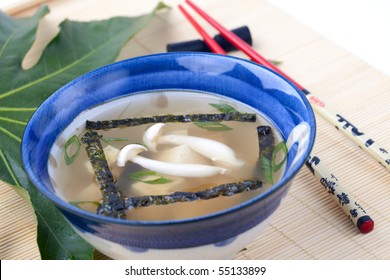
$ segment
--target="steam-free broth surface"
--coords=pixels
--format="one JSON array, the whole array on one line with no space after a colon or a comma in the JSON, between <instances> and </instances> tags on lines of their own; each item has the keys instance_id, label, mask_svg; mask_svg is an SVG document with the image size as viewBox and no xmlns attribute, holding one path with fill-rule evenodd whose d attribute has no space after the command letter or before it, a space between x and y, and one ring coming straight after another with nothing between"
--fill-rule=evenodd
<instances>
[{"instance_id":1,"label":"steam-free broth surface","mask_svg":"<svg viewBox=\"0 0 390 280\"><path fill-rule=\"evenodd\" d=\"M85 120L105 120L157 116L171 114L177 115L194 114L219 114L222 109L214 104L229 106L240 112L256 113L256 122L225 121L205 127L195 123L166 123L160 133L164 135L181 135L198 137L217 141L229 147L235 152L235 156L242 162L242 166L233 166L222 161L215 161L200 154L187 145L166 143L158 144L155 152L148 147L137 156L162 162L185 164L189 163L220 167L228 171L224 174L205 177L178 176L154 172L129 160L124 167L117 166L118 154L123 147L129 144L138 144L145 145L143 135L153 124L148 124L132 127L107 129L98 131L102 136L101 140L107 161L116 180L116 186L123 195L128 197L137 196L167 194L177 191L193 192L230 182L237 182L245 179L258 178L264 181L259 162L259 141L256 127L260 125L273 126L260 113L243 104L221 96L197 92L165 91L142 93L117 99L90 109L80 114L56 141L52 149L48 166L51 179L59 196L88 211L95 212L102 195L84 146L78 141L68 142L75 134L80 140L85 132ZM168 220L189 218L208 214L228 208L254 197L271 185L264 182L263 188L226 197L156 206L142 207L126 212L127 219L140 220ZM64 154L78 154L71 163L65 163ZM276 144L283 140L277 130L273 129ZM274 182L282 175L283 167L273 174ZM285 155L279 153L276 158L279 163Z\"/></svg>"}]
</instances>

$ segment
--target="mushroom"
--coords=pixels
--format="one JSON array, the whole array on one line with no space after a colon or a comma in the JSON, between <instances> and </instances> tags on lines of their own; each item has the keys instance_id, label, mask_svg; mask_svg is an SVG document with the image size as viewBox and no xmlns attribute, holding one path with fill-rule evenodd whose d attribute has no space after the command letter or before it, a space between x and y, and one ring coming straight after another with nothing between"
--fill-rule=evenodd
<instances>
[{"instance_id":1,"label":"mushroom","mask_svg":"<svg viewBox=\"0 0 390 280\"><path fill-rule=\"evenodd\" d=\"M222 143L217 141L205 138L198 137L185 135L177 135L173 134L165 135L161 135L161 129L166 124L162 123L157 123L146 130L143 136L143 143L152 151L156 151L157 144L163 144L186 145L198 153L216 162L221 162L229 165L235 167L241 167L244 165L244 161L237 159L234 150Z\"/></svg>"},{"instance_id":2,"label":"mushroom","mask_svg":"<svg viewBox=\"0 0 390 280\"><path fill-rule=\"evenodd\" d=\"M144 144L153 152L156 152L157 150L157 139L159 136L161 132L162 127L166 125L163 123L158 123L153 125L146 130L143 135L143 140Z\"/></svg>"},{"instance_id":3,"label":"mushroom","mask_svg":"<svg viewBox=\"0 0 390 280\"><path fill-rule=\"evenodd\" d=\"M183 177L208 177L213 176L219 174L225 174L228 170L224 168L214 166L198 164L172 163L161 161L154 160L143 157L138 155L140 153L147 150L147 148L141 145L137 144L129 144L122 148L120 152L117 160L117 164L119 167L123 167L127 161L131 161L137 164L142 166L147 169L163 174L176 176Z\"/></svg>"}]
</instances>

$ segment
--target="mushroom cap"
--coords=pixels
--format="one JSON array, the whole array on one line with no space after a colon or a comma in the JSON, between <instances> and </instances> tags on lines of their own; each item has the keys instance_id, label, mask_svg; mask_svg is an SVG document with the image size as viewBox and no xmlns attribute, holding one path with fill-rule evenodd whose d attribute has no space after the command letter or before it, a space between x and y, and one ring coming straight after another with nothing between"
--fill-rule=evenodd
<instances>
[{"instance_id":1,"label":"mushroom cap","mask_svg":"<svg viewBox=\"0 0 390 280\"><path fill-rule=\"evenodd\" d=\"M165 125L165 123L158 123L153 125L146 130L143 135L143 143L147 146L150 151L155 152L157 151L157 140L161 132L162 127L166 126Z\"/></svg>"},{"instance_id":2,"label":"mushroom cap","mask_svg":"<svg viewBox=\"0 0 390 280\"><path fill-rule=\"evenodd\" d=\"M117 166L121 167L125 166L126 162L132 159L140 153L144 151L147 151L147 148L142 145L136 144L129 144L122 148L120 152L119 153L117 160Z\"/></svg>"}]
</instances>

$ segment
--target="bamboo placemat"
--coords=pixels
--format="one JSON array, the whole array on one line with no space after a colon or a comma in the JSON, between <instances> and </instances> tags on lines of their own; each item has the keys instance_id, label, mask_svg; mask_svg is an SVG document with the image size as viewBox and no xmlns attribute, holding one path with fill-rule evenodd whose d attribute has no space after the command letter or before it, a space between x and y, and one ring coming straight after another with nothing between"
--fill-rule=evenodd
<instances>
[{"instance_id":1,"label":"bamboo placemat","mask_svg":"<svg viewBox=\"0 0 390 280\"><path fill-rule=\"evenodd\" d=\"M314 151L360 203L375 221L375 231L364 235L360 233L306 168L302 169L296 178L291 189L268 229L242 252L236 255L236 259L390 259L390 187L390 174L334 128L317 116L318 131ZM268 58L282 61L281 69L307 88L334 110L338 112L383 146L389 150L390 96L390 78L320 35L266 1L246 0L229 1L229 5L224 1L196 0L195 2L228 28L234 28L244 25L249 25L254 42L253 47ZM28 207L12 188L0 181L0 259L39 259L39 253L35 243L35 232L34 217ZM164 51L167 43L199 38L197 34L177 9L178 0L165 0L173 7L170 11L158 15L154 21L123 49L119 59ZM115 15L134 15L149 11L157 1L130 1L54 0L49 3L52 12L43 22L40 30L53 29L53 25L65 17L81 20L105 18ZM21 12L15 16L29 15L36 10L32 9ZM213 29L204 24L205 29L215 34ZM240 52L234 52L230 54L245 57ZM44 42L44 35L39 35L38 39ZM38 51L31 55L34 61Z\"/></svg>"}]
</instances>

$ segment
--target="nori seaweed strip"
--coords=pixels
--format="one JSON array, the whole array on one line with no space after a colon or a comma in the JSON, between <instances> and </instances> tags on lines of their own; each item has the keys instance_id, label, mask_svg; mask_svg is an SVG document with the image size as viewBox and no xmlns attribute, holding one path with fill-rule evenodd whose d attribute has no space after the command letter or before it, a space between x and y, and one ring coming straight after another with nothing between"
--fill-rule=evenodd
<instances>
[{"instance_id":1,"label":"nori seaweed strip","mask_svg":"<svg viewBox=\"0 0 390 280\"><path fill-rule=\"evenodd\" d=\"M272 159L272 155L275 145L275 138L273 134L270 126L258 126L257 129L258 136L259 152L259 156L260 160L258 162L258 168L262 170L262 174L266 182L273 184L272 171L271 161Z\"/></svg>"},{"instance_id":2,"label":"nori seaweed strip","mask_svg":"<svg viewBox=\"0 0 390 280\"><path fill-rule=\"evenodd\" d=\"M257 128L259 143L260 155L263 155L270 159L272 158L272 154L275 144L275 138L272 132L272 128L269 126L258 126Z\"/></svg>"},{"instance_id":3,"label":"nori seaweed strip","mask_svg":"<svg viewBox=\"0 0 390 280\"><path fill-rule=\"evenodd\" d=\"M206 200L218 197L219 196L230 196L247 191L255 190L262 187L262 181L258 180L245 180L240 182L234 183L229 183L216 186L211 188L196 192L175 192L171 194L163 195L157 195L134 197L125 197L125 209L132 210L141 207L145 207L153 205L165 205L180 202L188 202L200 200Z\"/></svg>"},{"instance_id":4,"label":"nori seaweed strip","mask_svg":"<svg viewBox=\"0 0 390 280\"><path fill-rule=\"evenodd\" d=\"M99 184L102 195L102 201L97 209L97 213L103 215L112 217L123 218L125 217L125 214L123 206L124 204L122 194L118 190L116 186L116 181L110 169L106 160L104 152L100 140L102 136L97 133L93 131L88 130L81 139L85 145L88 156L93 168L96 177Z\"/></svg>"},{"instance_id":5,"label":"nori seaweed strip","mask_svg":"<svg viewBox=\"0 0 390 280\"><path fill-rule=\"evenodd\" d=\"M131 118L111 120L93 121L86 120L86 128L94 130L105 130L115 128L120 128L137 126L145 124L158 123L177 123L202 122L215 121L213 122L222 121L229 121L252 122L256 122L256 114L235 112L229 112L231 113L209 114L198 114L176 115L168 114L170 115L165 115L149 117Z\"/></svg>"}]
</instances>

